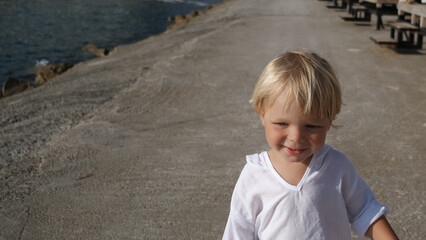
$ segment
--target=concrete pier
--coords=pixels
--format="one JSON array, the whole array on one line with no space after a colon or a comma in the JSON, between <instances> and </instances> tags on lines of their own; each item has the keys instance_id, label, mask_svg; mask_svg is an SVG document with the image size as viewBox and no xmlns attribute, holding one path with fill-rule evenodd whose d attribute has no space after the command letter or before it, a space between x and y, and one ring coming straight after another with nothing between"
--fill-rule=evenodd
<instances>
[{"instance_id":1,"label":"concrete pier","mask_svg":"<svg viewBox=\"0 0 426 240\"><path fill-rule=\"evenodd\" d=\"M245 155L268 149L260 120L248 102L256 81L267 62L284 51L295 49L312 50L326 58L335 66L342 84L345 105L326 141L347 155L376 194L378 199L390 207L389 220L401 239L423 239L426 235L426 166L424 162L426 151L426 53L424 49L403 54L376 45L368 38L375 34L387 34L375 30L375 23L357 25L352 22L345 22L339 17L344 11L326 8L327 2L312 0L232 0L183 26L134 44L118 47L108 56L81 63L54 80L38 88L0 100L0 181L0 240L49 239L220 239L228 216L230 199L234 185L245 162Z\"/></svg>"}]
</instances>

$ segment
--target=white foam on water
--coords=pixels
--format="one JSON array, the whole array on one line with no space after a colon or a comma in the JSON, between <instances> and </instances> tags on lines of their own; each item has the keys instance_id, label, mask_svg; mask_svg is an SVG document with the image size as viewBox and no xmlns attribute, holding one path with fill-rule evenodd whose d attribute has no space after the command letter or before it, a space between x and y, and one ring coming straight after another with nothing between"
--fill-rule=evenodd
<instances>
[{"instance_id":1,"label":"white foam on water","mask_svg":"<svg viewBox=\"0 0 426 240\"><path fill-rule=\"evenodd\" d=\"M208 4L202 2L194 1L187 1L187 3L188 3L200 6L208 6Z\"/></svg>"},{"instance_id":2,"label":"white foam on water","mask_svg":"<svg viewBox=\"0 0 426 240\"><path fill-rule=\"evenodd\" d=\"M49 64L49 61L45 59L39 59L41 60L36 60L36 67L45 66Z\"/></svg>"},{"instance_id":3,"label":"white foam on water","mask_svg":"<svg viewBox=\"0 0 426 240\"><path fill-rule=\"evenodd\" d=\"M202 2L196 1L192 1L176 0L158 0L159 2L170 3L184 3L191 4L199 6L208 6L208 4Z\"/></svg>"}]
</instances>

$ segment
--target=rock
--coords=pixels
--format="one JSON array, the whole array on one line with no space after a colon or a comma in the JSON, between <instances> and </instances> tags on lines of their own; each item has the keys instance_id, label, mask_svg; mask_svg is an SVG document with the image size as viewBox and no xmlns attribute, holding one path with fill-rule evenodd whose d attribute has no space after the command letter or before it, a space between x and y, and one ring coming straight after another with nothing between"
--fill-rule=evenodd
<instances>
[{"instance_id":1,"label":"rock","mask_svg":"<svg viewBox=\"0 0 426 240\"><path fill-rule=\"evenodd\" d=\"M42 67L38 70L37 75L35 79L35 83L36 85L40 85L45 83L49 81L56 76L63 73L73 66L72 65L67 63L62 63L58 64L53 64Z\"/></svg>"},{"instance_id":2,"label":"rock","mask_svg":"<svg viewBox=\"0 0 426 240\"><path fill-rule=\"evenodd\" d=\"M200 16L200 12L196 10L193 11L188 15L193 18L198 16L199 14Z\"/></svg>"},{"instance_id":3,"label":"rock","mask_svg":"<svg viewBox=\"0 0 426 240\"><path fill-rule=\"evenodd\" d=\"M193 20L195 18L206 13L207 12L215 8L217 7L215 6L220 6L220 4L217 5L209 6L205 9L203 10L195 10L190 13L186 15L178 15L173 17L169 17L166 19L170 22L174 22L172 24L168 26L168 30L172 29L176 27L182 26Z\"/></svg>"},{"instance_id":4,"label":"rock","mask_svg":"<svg viewBox=\"0 0 426 240\"><path fill-rule=\"evenodd\" d=\"M177 23L178 25L187 23L189 21L189 17L188 19L185 15L177 15L174 20L176 25Z\"/></svg>"},{"instance_id":5,"label":"rock","mask_svg":"<svg viewBox=\"0 0 426 240\"><path fill-rule=\"evenodd\" d=\"M24 81L21 81L15 78L9 77L8 77L3 84L0 97L7 97L24 91L31 87L32 89L32 85L28 82Z\"/></svg>"},{"instance_id":6,"label":"rock","mask_svg":"<svg viewBox=\"0 0 426 240\"><path fill-rule=\"evenodd\" d=\"M192 21L192 18L189 13L188 15L178 15L174 17L169 17L168 19L175 22L173 24L169 25L168 29L170 29L187 24L191 19Z\"/></svg>"},{"instance_id":7,"label":"rock","mask_svg":"<svg viewBox=\"0 0 426 240\"><path fill-rule=\"evenodd\" d=\"M108 49L103 48L99 48L96 46L92 44L87 44L84 48L83 46L83 51L89 52L95 55L100 57L108 55L109 51Z\"/></svg>"}]
</instances>

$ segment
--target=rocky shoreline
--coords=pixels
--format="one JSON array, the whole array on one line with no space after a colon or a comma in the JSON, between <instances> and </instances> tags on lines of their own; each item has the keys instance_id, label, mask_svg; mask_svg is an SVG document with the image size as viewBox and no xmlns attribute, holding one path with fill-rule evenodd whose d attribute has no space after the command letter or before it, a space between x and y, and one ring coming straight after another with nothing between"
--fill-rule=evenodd
<instances>
[{"instance_id":1,"label":"rocky shoreline","mask_svg":"<svg viewBox=\"0 0 426 240\"><path fill-rule=\"evenodd\" d=\"M0 99L0 156L0 202L9 199L13 199L22 194L26 195L34 187L29 183L35 179L38 171L38 160L34 160L30 155L33 151L38 150L54 135L69 129L84 119L91 117L95 109L111 100L120 92L134 84L140 74L139 65L135 66L135 62L110 60L107 55L116 55L134 45L145 44L142 55L147 57L140 61L147 66L144 71L151 66L167 52L159 54L157 50L164 47L157 44L153 38L165 38L171 28L162 34L146 39L134 44L118 46L103 56L73 65L65 63L45 66L38 71L36 84L11 78L6 81L3 87ZM93 46L85 47L105 54L106 51ZM125 74L114 72L118 68L124 68L128 69ZM181 23L172 28L183 27ZM102 80L92 77L97 74ZM209 7L210 11L218 7ZM108 62L98 66L98 63ZM23 188L17 186L28 186ZM187 37L191 37L190 33Z\"/></svg>"},{"instance_id":2,"label":"rocky shoreline","mask_svg":"<svg viewBox=\"0 0 426 240\"><path fill-rule=\"evenodd\" d=\"M168 30L178 27L182 26L190 22L195 18L208 12L209 11L221 6L227 2L232 0L223 0L225 1L221 4L212 5L203 10L194 10L189 13L190 14L184 15L179 15L171 17L168 18L168 21L172 23L167 29Z\"/></svg>"},{"instance_id":3,"label":"rocky shoreline","mask_svg":"<svg viewBox=\"0 0 426 240\"><path fill-rule=\"evenodd\" d=\"M23 81L13 77L7 77L3 83L0 93L0 102L2 98L11 96L40 86L51 80L56 76L62 74L72 67L74 65L67 63L60 63L58 64L51 64L46 66L42 66L38 68L34 82ZM212 5L203 10L192 10L189 14L185 15L180 15L169 17L167 20L171 23L168 27L166 31L174 28L183 26L190 22L195 18L208 12L209 11L221 6L223 4L231 0L224 0L224 2L220 4ZM103 57L108 55L110 51L107 49L98 47L92 44L88 44L81 49L98 57Z\"/></svg>"}]
</instances>

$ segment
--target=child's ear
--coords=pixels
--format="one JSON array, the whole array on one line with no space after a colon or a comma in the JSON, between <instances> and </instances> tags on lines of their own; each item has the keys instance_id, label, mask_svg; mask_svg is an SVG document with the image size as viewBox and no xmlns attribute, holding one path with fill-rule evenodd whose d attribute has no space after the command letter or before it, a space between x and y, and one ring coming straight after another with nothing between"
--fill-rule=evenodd
<instances>
[{"instance_id":1,"label":"child's ear","mask_svg":"<svg viewBox=\"0 0 426 240\"><path fill-rule=\"evenodd\" d=\"M327 131L330 130L331 126L333 126L333 122L331 120L328 126Z\"/></svg>"},{"instance_id":2,"label":"child's ear","mask_svg":"<svg viewBox=\"0 0 426 240\"><path fill-rule=\"evenodd\" d=\"M263 121L265 121L264 117L264 113L263 115L259 115L261 121L263 126L265 126L265 122Z\"/></svg>"}]
</instances>

